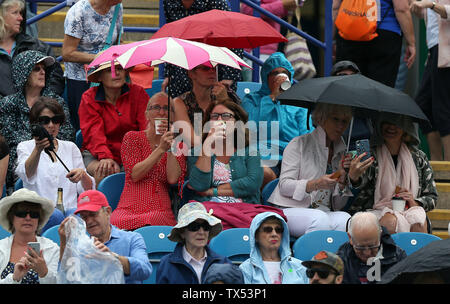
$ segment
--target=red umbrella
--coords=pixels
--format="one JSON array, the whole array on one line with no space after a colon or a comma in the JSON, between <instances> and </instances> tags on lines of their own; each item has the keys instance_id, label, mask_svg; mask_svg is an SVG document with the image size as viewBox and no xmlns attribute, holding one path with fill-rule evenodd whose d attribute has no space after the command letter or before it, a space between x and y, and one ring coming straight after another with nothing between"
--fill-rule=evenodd
<instances>
[{"instance_id":1,"label":"red umbrella","mask_svg":"<svg viewBox=\"0 0 450 304\"><path fill-rule=\"evenodd\" d=\"M189 40L197 41L216 46L225 46L229 48L253 48L272 43L287 42L286 38L270 25L260 18L243 14L238 12L224 11L215 9L209 11L189 16L173 22L167 23L154 34L151 38L174 37Z\"/></svg>"}]
</instances>

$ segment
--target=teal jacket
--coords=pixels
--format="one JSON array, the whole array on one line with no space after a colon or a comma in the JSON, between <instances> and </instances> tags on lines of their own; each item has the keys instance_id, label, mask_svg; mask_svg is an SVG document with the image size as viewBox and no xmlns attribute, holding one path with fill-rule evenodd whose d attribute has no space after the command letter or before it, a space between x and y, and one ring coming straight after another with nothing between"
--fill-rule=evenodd
<instances>
[{"instance_id":1,"label":"teal jacket","mask_svg":"<svg viewBox=\"0 0 450 304\"><path fill-rule=\"evenodd\" d=\"M275 216L283 223L284 230L280 247L279 252L281 260L280 267L282 274L282 284L308 284L309 280L306 275L306 268L302 265L300 260L293 257L290 247L290 242L288 226L282 217L276 213L272 212L265 212L256 215L252 221L250 228L250 258L243 262L239 267L243 274L245 284L272 284L271 280L265 267L261 255L260 251L255 239L255 233L263 221L270 216Z\"/></svg>"},{"instance_id":2,"label":"teal jacket","mask_svg":"<svg viewBox=\"0 0 450 304\"><path fill-rule=\"evenodd\" d=\"M231 171L232 182L230 184L234 194L234 197L240 198L246 203L251 203L260 204L260 189L263 179L263 169L261 166L261 159L259 155L251 156L250 150L247 146L244 151L240 151L245 155L239 155L241 153L235 152L233 156L231 156L229 163ZM205 172L197 168L195 164L198 158L197 156L188 157L188 169L189 183L194 190L201 192L205 191L213 186L213 171ZM191 199L201 202L204 201L208 201L212 198L207 196L202 196L195 194ZM211 156L211 168L214 167L215 156Z\"/></svg>"},{"instance_id":3,"label":"teal jacket","mask_svg":"<svg viewBox=\"0 0 450 304\"><path fill-rule=\"evenodd\" d=\"M288 105L281 105L277 99L275 102L269 96L271 92L268 83L268 76L270 72L276 68L282 67L289 71L291 82L294 74L294 70L291 64L282 53L276 52L269 57L265 62L261 70L261 78L262 84L260 90L244 96L241 106L245 109L249 116L249 121L255 121L258 128L258 123L267 122L267 140L262 139L258 131L259 136L258 141L262 159L281 160L283 151L287 145L293 138L310 132L313 128L310 121L310 130L307 129L307 109ZM272 137L271 133L272 131L271 122L279 122L279 127L278 138L276 138L275 129ZM265 151L265 146L271 152Z\"/></svg>"}]
</instances>

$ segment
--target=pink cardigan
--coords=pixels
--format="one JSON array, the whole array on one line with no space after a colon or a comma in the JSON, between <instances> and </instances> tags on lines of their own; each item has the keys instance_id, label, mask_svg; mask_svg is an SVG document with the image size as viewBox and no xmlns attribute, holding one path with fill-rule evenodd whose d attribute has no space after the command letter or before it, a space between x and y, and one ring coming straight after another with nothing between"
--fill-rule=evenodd
<instances>
[{"instance_id":1,"label":"pink cardigan","mask_svg":"<svg viewBox=\"0 0 450 304\"><path fill-rule=\"evenodd\" d=\"M281 0L261 0L261 8L262 8L281 18L287 15L288 11L284 8ZM271 54L277 51L278 44L276 43L265 45L260 47L260 54ZM262 14L260 14L261 18L268 23L274 28L278 31L280 31L280 25L276 22ZM253 15L253 8L250 7L242 3L241 8L241 13L249 15Z\"/></svg>"}]
</instances>

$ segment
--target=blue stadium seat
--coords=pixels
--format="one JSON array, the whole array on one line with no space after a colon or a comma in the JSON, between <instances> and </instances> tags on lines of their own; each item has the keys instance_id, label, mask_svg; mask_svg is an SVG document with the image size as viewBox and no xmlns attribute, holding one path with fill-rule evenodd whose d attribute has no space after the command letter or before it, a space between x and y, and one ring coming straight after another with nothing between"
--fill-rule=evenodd
<instances>
[{"instance_id":1,"label":"blue stadium seat","mask_svg":"<svg viewBox=\"0 0 450 304\"><path fill-rule=\"evenodd\" d=\"M139 233L143 236L146 246L149 259L152 265L153 270L150 278L144 281L144 284L154 284L156 281L156 274L161 258L165 255L173 252L177 243L170 241L167 237L171 230L172 230L172 226L147 226L140 228L136 229L135 232Z\"/></svg>"},{"instance_id":2,"label":"blue stadium seat","mask_svg":"<svg viewBox=\"0 0 450 304\"><path fill-rule=\"evenodd\" d=\"M269 198L272 193L278 184L279 178L276 178L265 185L263 189L261 194L262 196L262 204L265 205L271 205L268 201Z\"/></svg>"},{"instance_id":3,"label":"blue stadium seat","mask_svg":"<svg viewBox=\"0 0 450 304\"><path fill-rule=\"evenodd\" d=\"M311 260L314 255L323 250L329 251L335 254L341 245L349 240L347 233L343 231L325 230L318 230L307 233L300 237L296 240L293 246L293 253L294 257L303 261Z\"/></svg>"},{"instance_id":4,"label":"blue stadium seat","mask_svg":"<svg viewBox=\"0 0 450 304\"><path fill-rule=\"evenodd\" d=\"M60 245L60 237L58 231L59 225L56 225L46 230L42 235L42 236L51 240L57 244Z\"/></svg>"},{"instance_id":5,"label":"blue stadium seat","mask_svg":"<svg viewBox=\"0 0 450 304\"><path fill-rule=\"evenodd\" d=\"M122 193L125 181L125 172L120 172L108 176L101 180L97 188L97 190L103 193L106 197L112 210L114 211L118 204Z\"/></svg>"},{"instance_id":6,"label":"blue stadium seat","mask_svg":"<svg viewBox=\"0 0 450 304\"><path fill-rule=\"evenodd\" d=\"M2 194L1 198L5 197L7 195L6 188L6 183L3 188Z\"/></svg>"},{"instance_id":7,"label":"blue stadium seat","mask_svg":"<svg viewBox=\"0 0 450 304\"><path fill-rule=\"evenodd\" d=\"M3 239L10 236L11 234L11 233L7 231L2 227L0 225L0 239Z\"/></svg>"},{"instance_id":8,"label":"blue stadium seat","mask_svg":"<svg viewBox=\"0 0 450 304\"><path fill-rule=\"evenodd\" d=\"M249 240L250 236L250 232L249 228L230 228L221 232L211 240L209 245L212 250L220 255L228 257L231 260L236 264L239 264L249 258L250 254L250 245Z\"/></svg>"},{"instance_id":9,"label":"blue stadium seat","mask_svg":"<svg viewBox=\"0 0 450 304\"><path fill-rule=\"evenodd\" d=\"M253 82L247 82L243 81L241 82L237 82L237 86L236 93L241 100L243 99L246 94L253 93L259 90L260 89L262 84L261 83Z\"/></svg>"},{"instance_id":10,"label":"blue stadium seat","mask_svg":"<svg viewBox=\"0 0 450 304\"><path fill-rule=\"evenodd\" d=\"M441 238L431 234L415 232L400 232L391 235L392 238L397 245L405 251L407 255L409 255L421 248L425 246L434 241L441 240Z\"/></svg>"},{"instance_id":11,"label":"blue stadium seat","mask_svg":"<svg viewBox=\"0 0 450 304\"><path fill-rule=\"evenodd\" d=\"M83 139L82 135L81 130L78 130L76 133L76 142L75 142L79 149L83 148L82 147Z\"/></svg>"},{"instance_id":12,"label":"blue stadium seat","mask_svg":"<svg viewBox=\"0 0 450 304\"><path fill-rule=\"evenodd\" d=\"M152 88L147 88L146 91L149 96L150 97L151 97L156 93L161 91L163 79L154 79L152 83Z\"/></svg>"},{"instance_id":13,"label":"blue stadium seat","mask_svg":"<svg viewBox=\"0 0 450 304\"><path fill-rule=\"evenodd\" d=\"M14 186L14 191L16 191L22 188L23 188L23 181L19 178L16 182Z\"/></svg>"}]
</instances>

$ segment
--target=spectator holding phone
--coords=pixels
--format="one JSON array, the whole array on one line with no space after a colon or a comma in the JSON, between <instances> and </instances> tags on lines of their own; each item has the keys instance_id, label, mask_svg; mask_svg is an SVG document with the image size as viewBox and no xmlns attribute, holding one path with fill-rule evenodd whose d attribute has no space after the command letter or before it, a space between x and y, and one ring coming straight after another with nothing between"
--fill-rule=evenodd
<instances>
[{"instance_id":1,"label":"spectator holding phone","mask_svg":"<svg viewBox=\"0 0 450 304\"><path fill-rule=\"evenodd\" d=\"M57 139L60 128L66 119L64 113L62 106L54 99L45 97L41 97L33 106L30 111L30 125L37 124L43 127L53 139L54 149L50 151L45 149L50 147L50 143L49 138L40 139L36 138L19 143L17 148L18 162L16 173L22 180L25 188L35 191L40 195L52 201L54 206L56 205L58 188L63 188L63 199L65 214L57 209L55 209L48 223L43 229L44 231L54 225L58 225L65 217L71 214L75 211L77 204L77 196L84 191L95 188L95 180L86 171L80 151L74 142ZM70 169L68 173L61 161ZM59 159L55 156L58 155Z\"/></svg>"},{"instance_id":2,"label":"spectator holding phone","mask_svg":"<svg viewBox=\"0 0 450 304\"><path fill-rule=\"evenodd\" d=\"M8 237L0 240L0 284L40 284L47 283L52 284L56 283L56 276L59 258L59 246L47 238L38 236L38 233L47 222L53 212L54 206L51 200L39 196L36 192L23 188L16 191L10 195L0 200L0 225L12 234ZM28 245L29 242L39 242L40 252L33 251Z\"/></svg>"},{"instance_id":3,"label":"spectator holding phone","mask_svg":"<svg viewBox=\"0 0 450 304\"><path fill-rule=\"evenodd\" d=\"M347 184L346 173L342 166L346 146L341 136L347 128L352 117L351 107L321 103L318 103L311 116L316 129L310 133L299 136L290 141L284 151L279 181L277 186L268 201L282 209L288 220L288 225L291 235L297 237L315 230L338 230L345 231L347 221L351 216L347 213L339 210L345 207L348 199L352 194Z\"/></svg>"},{"instance_id":4,"label":"spectator holding phone","mask_svg":"<svg viewBox=\"0 0 450 304\"><path fill-rule=\"evenodd\" d=\"M376 121L374 133L371 144L372 148L373 161L369 159L361 162L365 154L360 155L352 159L350 163L346 162L343 167L349 167L348 175L353 186L361 190L349 210L352 214L361 211L370 211L376 214L382 226L386 227L390 233L415 231L427 233L426 212L435 209L438 194L435 185L432 168L424 152L418 148L419 142L417 131L410 118L403 115L382 113ZM392 200L394 196L406 202L404 210L393 210Z\"/></svg>"}]
</instances>

